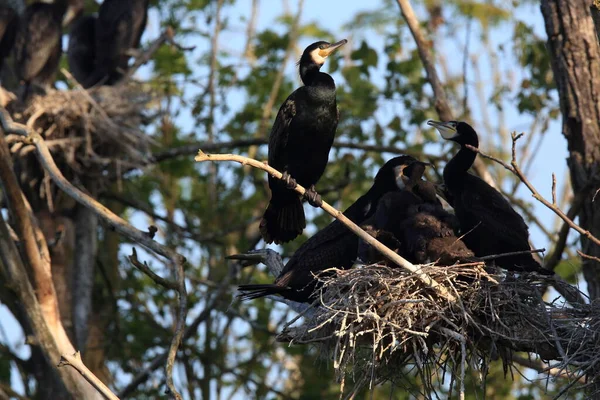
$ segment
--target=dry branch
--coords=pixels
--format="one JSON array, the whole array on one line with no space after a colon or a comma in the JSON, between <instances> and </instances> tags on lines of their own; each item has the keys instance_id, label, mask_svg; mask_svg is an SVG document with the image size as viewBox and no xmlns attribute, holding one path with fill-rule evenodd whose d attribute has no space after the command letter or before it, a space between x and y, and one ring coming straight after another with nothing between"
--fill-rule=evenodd
<instances>
[{"instance_id":1,"label":"dry branch","mask_svg":"<svg viewBox=\"0 0 600 400\"><path fill-rule=\"evenodd\" d=\"M436 290L439 295L451 302L455 301L455 297L444 288L421 271L420 266L416 266L382 244L376 239L367 233L344 215L341 211L337 210L327 203L323 201L321 208L333 217L337 219L362 239L381 253L399 266L413 273L424 283L429 287ZM243 165L249 165L255 168L261 169L277 179L282 179L282 173L262 162L243 156L231 154L207 154L199 150L198 154L195 159L198 162L204 162L209 161L213 162L224 161L232 161L237 162ZM307 190L300 185L296 185L295 191L300 195L304 195Z\"/></svg>"},{"instance_id":2,"label":"dry branch","mask_svg":"<svg viewBox=\"0 0 600 400\"><path fill-rule=\"evenodd\" d=\"M76 370L93 386L107 399L112 400L119 400L119 398L101 381L85 366L81 358L79 350L72 355L62 355L58 367L69 366L73 367Z\"/></svg>"},{"instance_id":3,"label":"dry branch","mask_svg":"<svg viewBox=\"0 0 600 400\"><path fill-rule=\"evenodd\" d=\"M178 301L176 324L176 329L168 353L166 364L167 386L172 395L177 399L182 399L174 386L171 377L177 351L181 342L184 331L187 312L187 296L185 282L184 266L186 259L172 249L153 240L150 233L138 230L93 198L77 188L68 181L57 166L44 139L39 133L32 131L26 127L17 125L11 126L7 124L8 120L4 114L1 121L5 130L14 133L24 134L26 142L35 146L38 159L43 168L51 177L54 183L73 199L93 212L107 224L118 232L131 240L164 257L172 262L176 276ZM157 284L165 283L158 279ZM172 288L167 285L167 289Z\"/></svg>"}]
</instances>

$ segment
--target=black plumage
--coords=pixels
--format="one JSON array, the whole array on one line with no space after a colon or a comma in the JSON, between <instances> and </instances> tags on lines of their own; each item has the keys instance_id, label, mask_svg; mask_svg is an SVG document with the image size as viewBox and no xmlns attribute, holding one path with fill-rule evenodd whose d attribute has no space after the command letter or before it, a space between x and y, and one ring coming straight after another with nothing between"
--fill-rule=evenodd
<instances>
[{"instance_id":1,"label":"black plumage","mask_svg":"<svg viewBox=\"0 0 600 400\"><path fill-rule=\"evenodd\" d=\"M284 172L288 178L288 184L269 175L269 186L271 190L271 199L260 224L260 230L265 242L285 243L292 240L301 234L306 225L305 217L301 199L291 188L297 183L308 189L307 196L312 205L320 204L320 198L313 188L322 175L326 167L330 150L333 142L339 118L336 100L335 83L331 76L319 71L325 59L347 41L343 40L333 44L321 41L312 44L305 49L299 63L300 76L304 85L293 92L280 107L269 137L268 161L270 166Z\"/></svg>"},{"instance_id":2,"label":"black plumage","mask_svg":"<svg viewBox=\"0 0 600 400\"><path fill-rule=\"evenodd\" d=\"M46 90L54 81L57 72L62 51L61 41L63 21L66 25L73 17L75 13L83 8L81 0L57 0L52 3L35 2L27 7L21 20L15 42L15 57L17 77L24 86L21 95L22 100L27 98L32 84L35 84ZM69 7L69 13L65 15Z\"/></svg>"},{"instance_id":3,"label":"black plumage","mask_svg":"<svg viewBox=\"0 0 600 400\"><path fill-rule=\"evenodd\" d=\"M404 184L403 190L386 194L379 202L376 213L365 224L370 234L395 251L410 262L420 264L428 262L436 262L440 265L451 265L458 261L470 259L474 255L456 235L458 228L458 222L453 215L444 210L436 195L436 188L434 184L421 179L427 164L420 162L416 162L406 167L401 178ZM361 259L368 263L375 263L384 260L382 255L366 243L361 241L359 252Z\"/></svg>"},{"instance_id":4,"label":"black plumage","mask_svg":"<svg viewBox=\"0 0 600 400\"><path fill-rule=\"evenodd\" d=\"M468 172L476 158L477 153L469 149L465 145L478 146L478 135L468 123L455 121L445 122L429 121L428 124L438 129L443 138L458 143L461 147L458 153L447 163L443 174L445 186L459 222L463 240L470 249L479 257L504 253L530 250L528 228L524 220L512 207L502 194L481 179ZM533 271L550 275L554 273L543 268L534 259L531 254L502 257L495 260L496 265L510 271Z\"/></svg>"},{"instance_id":5,"label":"black plumage","mask_svg":"<svg viewBox=\"0 0 600 400\"><path fill-rule=\"evenodd\" d=\"M260 285L240 285L241 299L251 299L273 294L279 294L288 299L300 302L309 302L318 284L313 275L329 268L349 269L357 258L359 238L339 221L336 220L318 232L304 243L289 260L274 284ZM367 193L354 202L344 213L353 222L360 224L375 213L380 199L387 193L398 189L399 175L402 167L415 160L409 156L399 156L390 160L380 169L375 178L374 183Z\"/></svg>"},{"instance_id":6,"label":"black plumage","mask_svg":"<svg viewBox=\"0 0 600 400\"><path fill-rule=\"evenodd\" d=\"M75 20L70 31L67 54L67 58L70 71L75 79L85 88L88 88L90 77L95 67L95 37L97 17L93 15L85 15Z\"/></svg>"},{"instance_id":7,"label":"black plumage","mask_svg":"<svg viewBox=\"0 0 600 400\"><path fill-rule=\"evenodd\" d=\"M19 15L23 8L22 0L4 0L0 2L0 72L1 72L5 61L10 55L13 48L18 29L19 19Z\"/></svg>"},{"instance_id":8,"label":"black plumage","mask_svg":"<svg viewBox=\"0 0 600 400\"><path fill-rule=\"evenodd\" d=\"M84 86L89 87L99 84L112 85L122 78L123 74L127 69L130 57L130 51L139 47L141 37L146 25L149 0L105 0L100 7L96 23L95 38L95 54L94 71L86 80Z\"/></svg>"}]
</instances>

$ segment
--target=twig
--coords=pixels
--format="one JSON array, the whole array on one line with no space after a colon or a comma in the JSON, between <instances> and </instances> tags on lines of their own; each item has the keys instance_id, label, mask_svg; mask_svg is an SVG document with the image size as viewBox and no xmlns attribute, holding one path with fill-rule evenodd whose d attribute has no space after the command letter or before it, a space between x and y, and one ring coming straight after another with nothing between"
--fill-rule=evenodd
<instances>
[{"instance_id":1,"label":"twig","mask_svg":"<svg viewBox=\"0 0 600 400\"><path fill-rule=\"evenodd\" d=\"M524 175L520 169L516 160L516 141L524 135L513 133L512 136L513 143L512 148L512 159L510 165L499 159L484 153L477 148L466 144L467 148L478 153L483 157L498 163L518 177L522 181L532 194L534 198L543 204L561 218L568 226L587 238L595 244L600 246L600 240L591 234L589 231L582 228L578 225L561 210L559 208L548 201L542 196L538 192Z\"/></svg>"},{"instance_id":2,"label":"twig","mask_svg":"<svg viewBox=\"0 0 600 400\"><path fill-rule=\"evenodd\" d=\"M76 370L95 388L107 399L112 400L120 400L117 396L101 381L85 366L81 358L80 352L78 351L71 355L62 354L58 367L71 366Z\"/></svg>"},{"instance_id":3,"label":"twig","mask_svg":"<svg viewBox=\"0 0 600 400\"><path fill-rule=\"evenodd\" d=\"M586 254L579 250L577 250L577 253L583 258L595 261L600 263L600 258L598 257L593 256Z\"/></svg>"},{"instance_id":4,"label":"twig","mask_svg":"<svg viewBox=\"0 0 600 400\"><path fill-rule=\"evenodd\" d=\"M178 290L178 283L161 277L152 271L148 266L146 262L140 262L137 257L137 252L135 248L132 248L132 254L128 258L131 263L137 268L144 273L149 277L156 283L166 288L174 290Z\"/></svg>"},{"instance_id":5,"label":"twig","mask_svg":"<svg viewBox=\"0 0 600 400\"><path fill-rule=\"evenodd\" d=\"M426 71L427 78L432 87L434 95L434 106L440 119L446 121L454 120L443 85L437 74L431 53L429 51L429 46L421 30L420 25L409 0L397 0L398 5L415 41L422 63ZM482 161L476 159L473 165L474 169L480 177L493 187L498 188L493 178Z\"/></svg>"},{"instance_id":6,"label":"twig","mask_svg":"<svg viewBox=\"0 0 600 400\"><path fill-rule=\"evenodd\" d=\"M565 379L570 379L568 375L563 373L561 369L551 367L546 364L542 362L537 362L528 358L523 357L519 355L512 355L512 361L525 367L531 369L540 373L546 373L554 377ZM578 381L581 383L585 383L585 379L581 376Z\"/></svg>"},{"instance_id":7,"label":"twig","mask_svg":"<svg viewBox=\"0 0 600 400\"><path fill-rule=\"evenodd\" d=\"M178 301L176 329L168 353L166 368L167 382L172 381L172 371L177 351L184 331L187 312L187 295L185 283L184 265L186 261L185 257L166 246L154 241L148 233L138 230L93 198L72 185L63 175L55 163L46 143L40 134L31 130L20 128L16 129L6 124L7 120L1 111L3 129L15 133L19 131L27 137L28 142L36 147L36 154L40 163L44 169L51 177L57 186L73 199L92 211L107 224L121 234L160 255L168 259L173 263L176 276ZM174 387L168 387L176 398L180 398Z\"/></svg>"},{"instance_id":8,"label":"twig","mask_svg":"<svg viewBox=\"0 0 600 400\"><path fill-rule=\"evenodd\" d=\"M505 253L494 255L490 255L481 257L477 257L477 259L481 261L485 261L499 258L518 255L529 254L544 252L546 251L545 247L540 249L528 250L522 251L518 251Z\"/></svg>"},{"instance_id":9,"label":"twig","mask_svg":"<svg viewBox=\"0 0 600 400\"><path fill-rule=\"evenodd\" d=\"M131 68L129 68L121 80L119 84L121 84L128 81L141 66L148 62L163 44L168 43L183 51L193 50L196 46L188 47L183 47L177 44L174 40L174 31L172 27L167 27L163 33L153 42L149 45L141 55L136 58L134 63Z\"/></svg>"},{"instance_id":10,"label":"twig","mask_svg":"<svg viewBox=\"0 0 600 400\"><path fill-rule=\"evenodd\" d=\"M341 212L337 210L324 201L321 208L329 214L340 221L361 238L399 266L407 270L416 275L419 280L437 291L439 295L453 303L456 298L443 287L433 280L427 275L422 272L419 267L412 264L382 244L349 219ZM213 162L224 161L231 161L261 169L277 179L282 179L282 173L262 162L243 156L231 154L207 154L199 150L198 155L194 158L198 162L204 162L209 161ZM301 185L297 185L295 191L301 195L304 195L306 191Z\"/></svg>"},{"instance_id":11,"label":"twig","mask_svg":"<svg viewBox=\"0 0 600 400\"><path fill-rule=\"evenodd\" d=\"M557 206L556 193L556 178L555 173L552 173L552 204L555 206Z\"/></svg>"}]
</instances>

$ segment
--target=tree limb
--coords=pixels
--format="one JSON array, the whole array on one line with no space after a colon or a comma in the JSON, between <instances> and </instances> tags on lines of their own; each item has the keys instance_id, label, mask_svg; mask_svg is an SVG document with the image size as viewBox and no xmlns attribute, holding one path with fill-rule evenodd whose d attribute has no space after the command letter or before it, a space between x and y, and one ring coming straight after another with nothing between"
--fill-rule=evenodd
<instances>
[{"instance_id":1,"label":"tree limb","mask_svg":"<svg viewBox=\"0 0 600 400\"><path fill-rule=\"evenodd\" d=\"M91 210L107 224L115 230L131 240L144 246L148 249L170 260L173 264L177 283L177 297L178 305L177 309L176 328L168 353L166 365L167 385L173 396L178 400L182 398L173 385L172 378L172 372L176 356L184 331L187 312L187 294L185 284L184 266L186 259L175 251L153 240L150 233L138 230L93 198L72 185L63 175L57 166L44 140L40 134L17 124L10 126L3 112L0 112L2 125L5 130L26 136L28 142L36 147L36 155L43 168L51 177L57 186L73 199ZM74 349L62 353L73 353Z\"/></svg>"},{"instance_id":2,"label":"tree limb","mask_svg":"<svg viewBox=\"0 0 600 400\"><path fill-rule=\"evenodd\" d=\"M416 43L417 49L423 65L426 71L427 79L432 87L434 94L434 106L438 115L441 120L446 121L454 120L443 85L437 74L432 56L428 49L430 47L427 42L421 30L420 25L409 0L396 0L399 6L402 14ZM493 187L498 188L493 178L482 161L476 159L473 167L477 174L489 184Z\"/></svg>"},{"instance_id":3,"label":"tree limb","mask_svg":"<svg viewBox=\"0 0 600 400\"><path fill-rule=\"evenodd\" d=\"M58 365L59 368L65 366L71 366L76 370L95 388L107 399L112 400L119 400L119 398L101 381L85 366L81 358L80 352L78 351L71 355L62 355L60 361Z\"/></svg>"},{"instance_id":4,"label":"tree limb","mask_svg":"<svg viewBox=\"0 0 600 400\"><path fill-rule=\"evenodd\" d=\"M414 274L423 283L436 291L442 297L453 302L456 300L454 296L427 275L420 271L420 268L409 262L405 259L382 244L345 216L341 211L337 210L325 202L320 207L329 214L340 221L353 232L399 266ZM255 168L261 169L277 179L282 179L282 173L262 162L242 156L230 154L207 154L199 150L198 155L194 158L198 162L204 162L209 161L213 162L224 161L232 161L237 162L243 165L249 165ZM307 190L300 185L296 185L295 191L303 196Z\"/></svg>"}]
</instances>

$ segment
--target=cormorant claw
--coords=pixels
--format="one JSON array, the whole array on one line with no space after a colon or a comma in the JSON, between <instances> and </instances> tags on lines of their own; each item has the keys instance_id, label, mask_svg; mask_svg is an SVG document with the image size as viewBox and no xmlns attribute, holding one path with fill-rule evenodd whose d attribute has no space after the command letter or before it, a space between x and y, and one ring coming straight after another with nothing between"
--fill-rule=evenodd
<instances>
[{"instance_id":1,"label":"cormorant claw","mask_svg":"<svg viewBox=\"0 0 600 400\"><path fill-rule=\"evenodd\" d=\"M297 187L297 183L295 179L291 177L291 175L286 171L285 170L282 174L282 179L286 184L287 188L293 190Z\"/></svg>"},{"instance_id":2,"label":"cormorant claw","mask_svg":"<svg viewBox=\"0 0 600 400\"><path fill-rule=\"evenodd\" d=\"M316 192L315 187L316 186L312 185L306 191L304 195L305 198L307 199L308 203L314 207L320 208L322 205L322 199L320 195Z\"/></svg>"}]
</instances>

